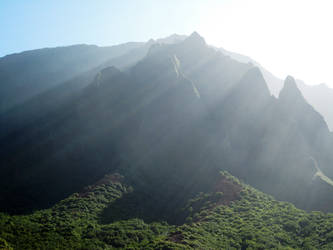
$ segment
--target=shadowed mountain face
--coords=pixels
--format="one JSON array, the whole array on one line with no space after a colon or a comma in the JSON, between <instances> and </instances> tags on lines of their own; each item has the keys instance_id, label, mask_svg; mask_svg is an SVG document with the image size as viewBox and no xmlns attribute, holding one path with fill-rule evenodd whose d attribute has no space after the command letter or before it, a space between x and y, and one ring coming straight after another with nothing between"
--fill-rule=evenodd
<instances>
[{"instance_id":1,"label":"shadowed mountain face","mask_svg":"<svg viewBox=\"0 0 333 250\"><path fill-rule=\"evenodd\" d=\"M112 58L118 57L125 54L131 50L142 46L144 43L129 43L110 47L100 47L92 45L77 45L65 47L49 48L24 52L10 55L0 58L0 81L1 85L0 100L0 115L12 108L47 90L99 65Z\"/></svg>"},{"instance_id":2,"label":"shadowed mountain face","mask_svg":"<svg viewBox=\"0 0 333 250\"><path fill-rule=\"evenodd\" d=\"M168 37L159 39L155 41L151 39L146 43L128 43L110 47L102 47L83 45L72 46L60 48L46 49L24 52L20 54L10 55L0 59L0 74L6 78L1 86L3 97L1 101L4 109L0 111L0 138L16 131L23 127L33 126L33 122L44 120L46 115L56 111L59 107L73 98L85 87L90 84L98 73L104 68L111 66L115 66L122 70L126 70L144 58L151 46L156 43L169 44L180 42L186 38L184 36L176 35L172 35ZM19 74L13 74L14 68ZM27 69L24 63L28 64ZM38 66L43 63L43 67Z\"/></svg>"},{"instance_id":3,"label":"shadowed mountain face","mask_svg":"<svg viewBox=\"0 0 333 250\"><path fill-rule=\"evenodd\" d=\"M171 44L181 42L186 36L174 34L168 37L159 39L157 41L151 40L146 43L140 42L133 42L107 47L100 47L93 45L76 45L64 47L50 48L28 51L10 55L0 58L0 81L1 85L0 102L0 114L2 115L8 110L29 100L37 95L53 88L67 81L75 81L79 79L84 82L81 76L83 73L86 79L92 70L94 75L99 71L93 70L113 65L122 68L127 67L134 64L145 56L151 44L156 43ZM81 83L83 87L88 84Z\"/></svg>"},{"instance_id":4,"label":"shadowed mountain face","mask_svg":"<svg viewBox=\"0 0 333 250\"><path fill-rule=\"evenodd\" d=\"M177 208L186 199L207 188L219 169L227 170L254 186L283 200L291 201L301 208L333 211L333 188L316 174L318 168L329 178L333 178L332 159L332 138L324 120L305 100L291 77L287 78L278 99L272 96L259 69L251 65L238 62L208 46L199 34L194 33L183 41L175 44L153 44L144 58L132 66L122 71L113 66L108 65L94 76L92 83L57 108L26 127L18 129L3 138L0 142L1 175L7 177L0 185L1 209L13 212L24 212L34 208L46 207L102 177L107 172L121 172L143 197L153 197L164 210L172 211L173 207L168 206L170 199ZM156 191L143 193L149 186L158 187Z\"/></svg>"}]
</instances>

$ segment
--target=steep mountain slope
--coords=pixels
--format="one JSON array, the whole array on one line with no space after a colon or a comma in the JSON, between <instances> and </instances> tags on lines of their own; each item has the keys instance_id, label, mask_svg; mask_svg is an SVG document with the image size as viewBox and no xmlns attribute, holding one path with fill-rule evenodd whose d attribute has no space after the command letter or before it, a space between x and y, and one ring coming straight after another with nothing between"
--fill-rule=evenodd
<instances>
[{"instance_id":1,"label":"steep mountain slope","mask_svg":"<svg viewBox=\"0 0 333 250\"><path fill-rule=\"evenodd\" d=\"M170 44L177 43L185 39L185 36L175 34L168 37L155 40L152 39L145 43L131 43L110 47L95 47L95 52L89 54L90 46L82 46L83 55L80 55L77 59L70 49L72 47L65 47L60 55L65 60L71 65L61 64L56 67L64 67L63 70L67 70L72 76L69 80L60 83L64 77L63 75L58 77L56 86L52 87L53 81L50 85L47 80L41 88L34 84L28 88L35 92L43 92L29 99L21 104L17 105L0 115L0 138L5 136L21 128L31 126L31 124L43 118L46 114L51 113L67 102L93 81L97 73L104 68L111 66L115 66L120 69L125 70L145 57L150 47L155 43ZM41 71L36 72L30 70L24 73L27 79L33 78L37 74L43 75L48 78L53 73ZM74 74L78 66L76 61L83 56L88 56L87 60L77 62L85 65L81 65L79 74ZM45 53L43 61L54 60L53 56ZM25 85L21 85L17 87L17 92L21 93L25 95L24 89ZM1 88L6 89L8 84L4 84ZM18 81L18 77L14 77L13 81ZM30 53L36 53L39 51L31 51ZM51 66L49 70L54 70ZM90 65L88 70L85 69ZM8 98L11 99L10 95Z\"/></svg>"},{"instance_id":2,"label":"steep mountain slope","mask_svg":"<svg viewBox=\"0 0 333 250\"><path fill-rule=\"evenodd\" d=\"M101 62L91 62L91 68L65 82L60 83L53 87L49 87L49 89L31 98L20 105L18 105L8 111L3 113L0 117L0 138L5 136L19 129L30 126L32 123L42 119L48 114L52 114L55 110L59 109L59 106L64 105L77 95L79 94L81 90L91 83L94 79L97 73L110 65L114 65L122 69L125 69L143 58L147 54L148 50L153 42L149 42L131 49L127 52L124 51L122 55L116 56L114 54L105 54L103 57L107 56L108 60ZM22 92L22 87L18 89ZM111 59L112 55L115 57Z\"/></svg>"},{"instance_id":3,"label":"steep mountain slope","mask_svg":"<svg viewBox=\"0 0 333 250\"><path fill-rule=\"evenodd\" d=\"M328 87L326 84L323 84L311 86L305 84L300 81L297 81L297 84L306 99L315 109L323 115L330 129L330 131L333 131L333 109L330 107L333 107L333 89Z\"/></svg>"},{"instance_id":4,"label":"steep mountain slope","mask_svg":"<svg viewBox=\"0 0 333 250\"><path fill-rule=\"evenodd\" d=\"M331 132L333 129L333 109L329 107L333 107L333 89L328 87L326 84L313 85L313 86L305 84L302 80L296 80L297 85L303 95L309 104L311 104L325 119ZM283 87L283 80L275 76L257 62L250 58L246 56L232 52L226 50L222 48L218 49L223 52L223 53L240 62L245 63L250 63L260 68L264 78L266 81L271 93L275 96L278 96L280 91Z\"/></svg>"},{"instance_id":5,"label":"steep mountain slope","mask_svg":"<svg viewBox=\"0 0 333 250\"><path fill-rule=\"evenodd\" d=\"M1 114L43 92L72 79L88 71L98 68L100 69L110 64L121 68L129 66L140 60L145 56L150 45L156 42L166 44L171 44L180 42L186 38L185 36L175 34L155 41L152 39L146 43L140 42L131 42L113 46L104 47L100 47L93 45L76 45L64 47L48 48L22 52L5 56L0 59L0 79L1 85L0 102L0 114Z\"/></svg>"},{"instance_id":6,"label":"steep mountain slope","mask_svg":"<svg viewBox=\"0 0 333 250\"><path fill-rule=\"evenodd\" d=\"M126 53L135 48L142 46L142 43L135 43L133 42L115 46L107 47L100 47L92 45L77 45L65 47L50 48L28 51L16 54L8 55L4 57L0 58L0 80L1 84L0 103L0 115L17 105L22 103L39 94L80 74L97 66L107 60L113 58L118 57Z\"/></svg>"},{"instance_id":7,"label":"steep mountain slope","mask_svg":"<svg viewBox=\"0 0 333 250\"><path fill-rule=\"evenodd\" d=\"M96 64L90 69L74 77L69 80L59 84L33 97L21 104L16 106L8 111L0 115L0 138L1 138L22 128L33 126L34 123L38 122L42 122L47 114L52 115L55 110L59 109L59 105L64 105L77 95L81 92L80 91L92 82L99 71L106 67L115 66L120 69L125 70L145 57L149 49L154 43L171 44L179 42L185 39L186 37L174 34L168 37L159 39L155 41L151 39L146 43L134 43L136 46L132 48L126 44L115 46L120 51L116 51L116 49L110 50L113 53L107 53L102 56L110 59L100 64L100 61L88 60L91 65ZM28 76L34 73L31 71L26 73ZM67 51L63 56L69 56ZM106 50L106 48L98 48L101 49ZM47 72L41 72L47 75ZM69 67L70 71L73 67Z\"/></svg>"},{"instance_id":8,"label":"steep mountain slope","mask_svg":"<svg viewBox=\"0 0 333 250\"><path fill-rule=\"evenodd\" d=\"M317 171L311 159L315 159L323 173L329 178L333 178L332 159L332 137L323 118L306 102L292 78L288 77L278 99L272 96L259 69L249 64L240 63L208 46L200 35L194 32L190 37L177 44L152 44L146 57L125 71L110 66L100 71L90 85L64 105L28 127L18 130L1 140L0 158L2 175L7 177L0 185L1 209L10 212L25 212L35 208L47 207L90 184L110 172L118 172L125 176L144 199L152 199L163 209L151 212L152 216L179 219L172 211L177 211L190 197L206 188L208 183L213 181L219 169L227 170L248 183L282 200L291 201L301 208L333 211L332 187L320 178L313 178ZM147 189L147 185L159 186L159 192L148 194L140 191ZM173 206L167 206L171 199ZM182 181L185 175L188 181Z\"/></svg>"}]
</instances>

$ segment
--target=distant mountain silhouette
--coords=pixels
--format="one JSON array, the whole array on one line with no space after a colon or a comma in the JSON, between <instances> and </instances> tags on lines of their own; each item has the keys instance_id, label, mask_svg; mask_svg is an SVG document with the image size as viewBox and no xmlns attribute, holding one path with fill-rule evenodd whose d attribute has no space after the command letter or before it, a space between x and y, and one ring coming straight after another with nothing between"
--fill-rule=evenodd
<instances>
[{"instance_id":1,"label":"distant mountain silhouette","mask_svg":"<svg viewBox=\"0 0 333 250\"><path fill-rule=\"evenodd\" d=\"M333 131L333 109L329 108L333 106L333 89L328 87L326 84L310 85L305 84L302 80L296 80L297 85L300 90L307 101L322 115L323 115L331 131ZM223 53L240 62L245 63L250 63L260 68L270 90L273 95L278 96L280 91L284 85L283 80L275 76L257 62L249 57L236 53L228 51L222 48L218 49L223 52Z\"/></svg>"},{"instance_id":2,"label":"distant mountain silhouette","mask_svg":"<svg viewBox=\"0 0 333 250\"><path fill-rule=\"evenodd\" d=\"M4 57L0 58L0 80L1 84L0 103L0 115L17 105L22 103L39 94L78 75L95 67L109 59L120 56L135 48L142 46L142 43L128 43L110 47L100 47L92 45L77 45L65 47L50 48L28 51L16 54L8 55Z\"/></svg>"},{"instance_id":3,"label":"distant mountain silhouette","mask_svg":"<svg viewBox=\"0 0 333 250\"><path fill-rule=\"evenodd\" d=\"M0 95L4 97L0 100L3 104L3 109L0 109L0 138L20 128L29 126L35 121L42 119L42 117L55 111L59 106L73 98L82 89L92 82L97 73L105 67L114 66L124 70L133 65L146 56L151 45L158 43L175 43L181 41L185 37L178 35L172 35L169 37L158 39L157 42L151 40L146 43L128 43L110 47L102 47L83 45L46 49L31 51L10 55L0 59L0 70L2 64L3 70L3 76L8 78L10 81L4 80L1 89L3 90ZM19 74L11 74L10 68L20 69L25 62L30 63L30 69L25 69ZM43 68L38 68L39 61L45 61ZM56 75L52 73L56 68L58 71ZM7 66L6 61L11 61ZM0 71L0 81L1 79L1 69ZM24 78L24 82L20 79Z\"/></svg>"},{"instance_id":4,"label":"distant mountain silhouette","mask_svg":"<svg viewBox=\"0 0 333 250\"><path fill-rule=\"evenodd\" d=\"M135 63L146 55L148 49L152 43L156 43L170 44L179 42L185 39L185 36L174 34L165 38L157 39L156 41L152 40L146 43L140 42L130 42L114 46L100 47L93 45L76 45L64 47L49 48L34 50L8 55L0 58L0 80L1 84L0 103L0 113L1 115L12 108L29 100L37 95L53 88L58 85L76 78L82 74L99 67L105 67L110 64L122 68Z\"/></svg>"}]
</instances>

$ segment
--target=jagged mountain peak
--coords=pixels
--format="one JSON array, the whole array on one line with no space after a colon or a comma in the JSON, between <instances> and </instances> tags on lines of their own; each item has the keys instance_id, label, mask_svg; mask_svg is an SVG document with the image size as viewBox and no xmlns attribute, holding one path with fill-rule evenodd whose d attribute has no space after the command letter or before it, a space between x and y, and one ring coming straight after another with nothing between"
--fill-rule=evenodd
<instances>
[{"instance_id":1,"label":"jagged mountain peak","mask_svg":"<svg viewBox=\"0 0 333 250\"><path fill-rule=\"evenodd\" d=\"M247 89L251 89L251 93L259 93L264 96L270 96L270 93L267 85L262 73L258 67L252 67L244 74L241 80L241 85L247 85Z\"/></svg>"},{"instance_id":2,"label":"jagged mountain peak","mask_svg":"<svg viewBox=\"0 0 333 250\"><path fill-rule=\"evenodd\" d=\"M184 40L185 43L189 43L194 45L198 45L203 46L201 45L206 45L206 43L203 37L199 35L200 34L195 31L192 34Z\"/></svg>"},{"instance_id":3,"label":"jagged mountain peak","mask_svg":"<svg viewBox=\"0 0 333 250\"><path fill-rule=\"evenodd\" d=\"M293 76L288 75L285 80L285 86L292 87L298 88L297 87L296 80L292 77Z\"/></svg>"},{"instance_id":4,"label":"jagged mountain peak","mask_svg":"<svg viewBox=\"0 0 333 250\"><path fill-rule=\"evenodd\" d=\"M305 101L305 100L301 92L297 86L295 79L291 76L288 75L285 80L284 83L284 85L279 95L279 99L284 100L292 101L301 100Z\"/></svg>"}]
</instances>

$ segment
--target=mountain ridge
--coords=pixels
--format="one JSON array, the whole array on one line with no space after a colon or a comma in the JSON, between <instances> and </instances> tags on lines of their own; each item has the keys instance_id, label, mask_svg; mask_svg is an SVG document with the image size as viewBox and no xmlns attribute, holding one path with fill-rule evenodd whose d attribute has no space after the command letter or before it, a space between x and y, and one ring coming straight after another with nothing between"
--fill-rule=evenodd
<instances>
[{"instance_id":1,"label":"mountain ridge","mask_svg":"<svg viewBox=\"0 0 333 250\"><path fill-rule=\"evenodd\" d=\"M288 76L278 97L272 95L262 70L252 63L242 63L208 45L199 34L194 33L183 40L176 37L170 38L171 44L149 41L142 46L109 60L37 98L30 108L11 115L13 119L1 125L8 130L0 134L0 175L5 176L0 183L0 248L35 249L112 249L116 248L153 249L276 249L331 249L333 245L332 224L333 198L333 187L329 181L333 178L332 155L333 138L324 119L308 102L292 77ZM46 106L27 122L23 120L36 112L35 106Z\"/></svg>"},{"instance_id":2,"label":"mountain ridge","mask_svg":"<svg viewBox=\"0 0 333 250\"><path fill-rule=\"evenodd\" d=\"M315 85L309 85L305 84L302 80L297 79L296 82L303 95L312 106L325 117L325 119L331 131L333 130L333 114L332 109L326 108L331 106L331 100L333 100L333 91L330 87L321 84ZM270 72L250 57L226 50L222 48L217 48L223 53L238 61L245 63L250 63L258 66L261 70L272 94L277 97L284 85L283 80L277 77Z\"/></svg>"},{"instance_id":3,"label":"mountain ridge","mask_svg":"<svg viewBox=\"0 0 333 250\"><path fill-rule=\"evenodd\" d=\"M240 63L218 52L203 43L201 38L195 35L196 42L189 46L189 40L174 44L161 44L153 49L141 60L121 73L113 68L108 68L118 76L101 69L95 80L73 99L58 109L54 115L43 118L45 123L33 122L30 128L17 131L10 137L5 137L1 143L6 146L2 151L3 173L9 176L7 184L23 200L32 195L39 189L40 180L56 191L47 198L43 192L36 199L40 201L25 206L44 207L94 180L108 171L129 168L135 173L145 170L145 178L162 178L161 173L177 179L176 172L171 174L166 162L175 167L183 164L188 167L178 169L189 174L190 166L200 168L210 158L211 166L209 171L214 171L220 163L233 174L258 188L276 196L277 198L295 202L297 206L308 209L329 209L316 199L322 200L318 194L307 201L303 195L298 194L296 186L301 186L305 189L314 189L310 186L313 173L306 160L309 154L316 159L327 176L331 177L329 149L332 142L330 134L325 128L325 123L310 105L301 105L302 111L297 113L298 106L293 111L279 99L274 99L269 92L261 72L250 64ZM289 190L279 191L280 182L286 175L296 176L294 181L291 177L285 185ZM54 175L63 175L61 188L53 179ZM10 196L6 196L8 206L18 207ZM69 173L80 171L75 183ZM17 182L22 186L19 192L10 183ZM187 152L189 159L185 159L183 151ZM326 192L318 191L326 197L329 187ZM154 169L154 165L160 166L158 172ZM266 175L266 179L261 179L257 176ZM279 148L282 139L284 148ZM103 166L103 162L108 162L108 167ZM275 154L273 159L267 156Z\"/></svg>"}]
</instances>

